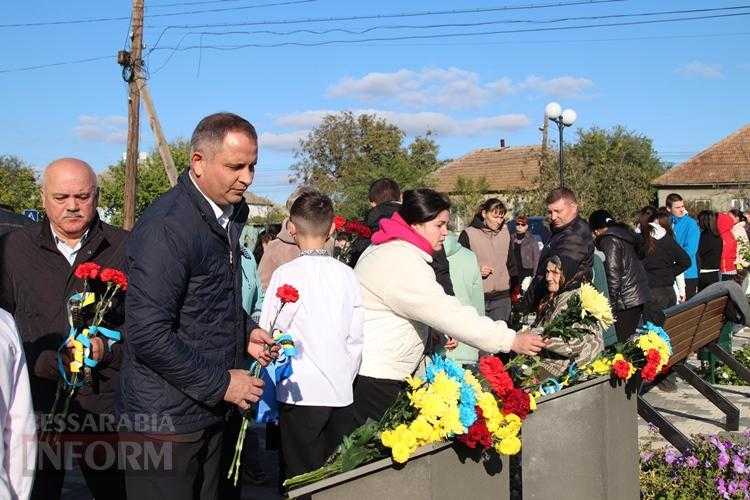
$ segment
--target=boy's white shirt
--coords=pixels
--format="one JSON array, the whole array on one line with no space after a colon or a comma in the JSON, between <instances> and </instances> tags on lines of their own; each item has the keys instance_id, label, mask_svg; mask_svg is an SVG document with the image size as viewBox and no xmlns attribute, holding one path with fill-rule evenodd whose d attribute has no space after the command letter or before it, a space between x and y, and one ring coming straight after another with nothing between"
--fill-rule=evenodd
<instances>
[{"instance_id":1,"label":"boy's white shirt","mask_svg":"<svg viewBox=\"0 0 750 500\"><path fill-rule=\"evenodd\" d=\"M12 315L0 308L0 434L2 434L2 446L0 446L0 499L27 499L30 495L33 482L36 460L36 429L28 373L23 348Z\"/></svg>"},{"instance_id":2,"label":"boy's white shirt","mask_svg":"<svg viewBox=\"0 0 750 500\"><path fill-rule=\"evenodd\" d=\"M291 285L299 291L299 301L285 305L276 323L276 327L293 336L298 355L292 358L292 375L279 383L276 389L277 400L284 403L306 406L342 407L353 403L353 381L359 369L363 344L363 328L364 314L360 287L354 271L344 264L329 256L304 255L279 267L273 274L266 293L259 324L270 332L271 325L282 303L275 293L281 285Z\"/></svg>"}]
</instances>

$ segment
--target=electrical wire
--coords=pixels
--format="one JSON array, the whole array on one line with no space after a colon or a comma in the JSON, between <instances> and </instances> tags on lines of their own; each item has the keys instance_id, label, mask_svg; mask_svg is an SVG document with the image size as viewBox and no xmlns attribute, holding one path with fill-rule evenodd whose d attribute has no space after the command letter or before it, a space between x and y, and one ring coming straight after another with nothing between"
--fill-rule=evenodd
<instances>
[{"instance_id":1,"label":"electrical wire","mask_svg":"<svg viewBox=\"0 0 750 500\"><path fill-rule=\"evenodd\" d=\"M553 31L576 30L594 28L643 25L723 18L749 16L750 12L742 13L723 14L652 20L567 26L510 30L503 30L462 33L449 33L422 35L406 35L391 37L378 37L355 39L330 40L314 42L289 42L267 43L253 43L234 45L209 45L176 47L153 47L150 52L157 50L187 51L200 48L227 51L248 48L274 48L290 46L311 47L360 43L366 42L429 39L454 38L503 34L523 33Z\"/></svg>"},{"instance_id":2,"label":"electrical wire","mask_svg":"<svg viewBox=\"0 0 750 500\"><path fill-rule=\"evenodd\" d=\"M336 33L359 35L382 29L387 30L412 29L433 29L453 27L472 27L502 24L549 24L574 21L640 17L679 14L714 12L743 9L749 9L750 5L707 9L695 9L619 14L587 16L564 17L548 19L528 19L498 20L458 23L449 23L422 25L378 25L356 30L341 28L333 28L324 30L298 29L287 31L261 30L243 31L199 31L186 33L183 37L191 35L210 35L214 36L235 35L256 35L260 34L282 36L302 34L322 35Z\"/></svg>"},{"instance_id":3,"label":"electrical wire","mask_svg":"<svg viewBox=\"0 0 750 500\"><path fill-rule=\"evenodd\" d=\"M21 72L45 68L68 65L84 63L107 59L112 60L116 57L110 54L105 56L95 57L83 59L67 61L63 61L52 63L31 66L12 68L0 69L0 74L16 72Z\"/></svg>"},{"instance_id":4,"label":"electrical wire","mask_svg":"<svg viewBox=\"0 0 750 500\"><path fill-rule=\"evenodd\" d=\"M233 11L243 10L266 7L294 5L316 2L320 0L287 0L289 1L251 5L253 6L232 7L217 9L209 9L157 14L152 14L144 15L144 18L154 18L187 15ZM104 22L128 20L129 16L117 17L97 18L53 21L18 23L0 24L0 28L35 27L44 26L61 25L82 24Z\"/></svg>"}]
</instances>

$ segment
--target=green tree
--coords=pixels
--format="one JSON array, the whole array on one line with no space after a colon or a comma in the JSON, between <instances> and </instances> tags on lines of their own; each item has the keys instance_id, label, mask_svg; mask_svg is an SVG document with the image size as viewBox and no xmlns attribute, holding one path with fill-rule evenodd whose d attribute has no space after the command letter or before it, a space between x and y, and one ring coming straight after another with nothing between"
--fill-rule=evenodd
<instances>
[{"instance_id":1,"label":"green tree","mask_svg":"<svg viewBox=\"0 0 750 500\"><path fill-rule=\"evenodd\" d=\"M296 161L292 166L296 181L311 186L331 196L337 207L337 211L347 217L361 217L369 208L367 195L371 182L382 177L392 178L404 189L433 185L428 175L442 164L437 158L438 147L429 134L414 139L408 146L404 146L405 133L396 126L374 115L355 115L349 111L326 116L321 124L313 130L307 138L302 140L295 154Z\"/></svg>"},{"instance_id":2,"label":"green tree","mask_svg":"<svg viewBox=\"0 0 750 500\"><path fill-rule=\"evenodd\" d=\"M6 205L10 207L16 212L20 213L23 209L41 209L41 198L37 174L33 167L25 162L19 157L8 155L0 155L0 190L0 204Z\"/></svg>"},{"instance_id":3,"label":"green tree","mask_svg":"<svg viewBox=\"0 0 750 500\"><path fill-rule=\"evenodd\" d=\"M583 217L600 208L609 210L617 220L628 223L632 222L639 209L654 202L657 191L651 185L652 180L664 172L664 166L656 151L650 138L620 126L608 130L596 127L578 131L576 142L566 146L564 166L565 185L577 194ZM559 171L556 151L548 150L543 157L536 191L531 194L527 205L530 213L546 214L544 199L549 191L559 186Z\"/></svg>"},{"instance_id":4,"label":"green tree","mask_svg":"<svg viewBox=\"0 0 750 500\"><path fill-rule=\"evenodd\" d=\"M469 224L476 210L485 198L485 193L490 189L487 180L484 176L476 180L468 178L462 176L458 176L455 183L454 193L451 197L453 206L452 213L463 225Z\"/></svg>"},{"instance_id":5,"label":"green tree","mask_svg":"<svg viewBox=\"0 0 750 500\"><path fill-rule=\"evenodd\" d=\"M162 194L171 188L158 149L155 148L144 161L140 162L138 170L138 179L136 197L136 219L140 216L147 207ZM115 225L122 226L124 205L125 165L123 160L110 166L99 176L100 196L99 204ZM171 155L175 164L178 174L185 170L190 165L190 141L179 139L170 144Z\"/></svg>"}]
</instances>

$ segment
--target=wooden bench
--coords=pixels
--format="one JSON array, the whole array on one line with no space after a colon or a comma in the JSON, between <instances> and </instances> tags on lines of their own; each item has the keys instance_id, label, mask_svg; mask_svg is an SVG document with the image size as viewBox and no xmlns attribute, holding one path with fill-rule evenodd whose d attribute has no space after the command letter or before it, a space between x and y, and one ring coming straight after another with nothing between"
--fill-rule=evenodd
<instances>
[{"instance_id":1,"label":"wooden bench","mask_svg":"<svg viewBox=\"0 0 750 500\"><path fill-rule=\"evenodd\" d=\"M692 386L725 414L725 428L729 431L739 430L739 409L702 378L685 362L690 355L702 348L706 348L737 373L742 378L750 382L750 371L736 360L733 356L718 344L721 330L727 319L726 315L729 298L726 290L707 296L704 300L677 305L665 311L666 318L664 327L671 340L673 352L668 362L670 369ZM639 394L638 401L638 413L645 420L655 425L663 437L683 453L692 447L692 442ZM655 384L661 380L657 379Z\"/></svg>"}]
</instances>

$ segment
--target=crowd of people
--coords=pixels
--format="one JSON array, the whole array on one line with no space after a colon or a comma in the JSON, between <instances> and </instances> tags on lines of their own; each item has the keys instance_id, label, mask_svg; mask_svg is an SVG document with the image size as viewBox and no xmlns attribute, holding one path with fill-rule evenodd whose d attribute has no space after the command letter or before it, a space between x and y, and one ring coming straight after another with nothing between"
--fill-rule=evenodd
<instances>
[{"instance_id":1,"label":"crowd of people","mask_svg":"<svg viewBox=\"0 0 750 500\"><path fill-rule=\"evenodd\" d=\"M45 220L34 224L0 212L0 314L0 498L59 499L65 477L75 459L94 498L238 498L241 490L226 479L242 417L269 389L276 393L281 476L290 477L320 467L350 431L370 419L380 419L405 386L405 379L420 372L431 355L442 351L467 367L477 362L479 353L539 355L547 374L559 377L571 360L590 361L605 347L604 332L596 328L574 343L541 338L539 328L565 309L570 293L592 281L609 299L614 312L617 340L624 341L645 321L663 322L664 310L719 280L742 280L747 242L746 216L741 211L699 213L697 221L688 215L680 195L667 196L666 207L643 207L633 226L616 220L605 210L593 211L587 221L580 217L576 193L564 188L554 189L545 200L551 236L545 241L530 231L528 214L510 215L502 199L487 198L460 234L454 231L450 199L426 187L404 191L392 179L377 179L369 189L370 210L363 219L373 235L337 242L334 204L328 196L303 186L288 199L289 219L252 237L247 226L248 209L242 196L253 181L258 155L258 136L251 123L232 113L219 113L203 118L192 135L190 165L175 186L146 209L130 233L99 219L97 177L89 164L74 158L57 159L46 168L41 181ZM59 441L36 440L53 403L69 347L60 348L70 327L65 302L83 285L73 270L86 261L126 271L128 290L103 321L122 332L123 342L112 344L93 336L90 351L97 364L86 384L77 390ZM289 375L272 388L247 370L251 360L268 366L280 353L273 336L276 329L292 334L296 348ZM268 481L258 458L258 436L252 430L243 450L243 480L258 484ZM287 284L297 291L293 301L276 292ZM518 315L531 318L525 325L510 320Z\"/></svg>"}]
</instances>

